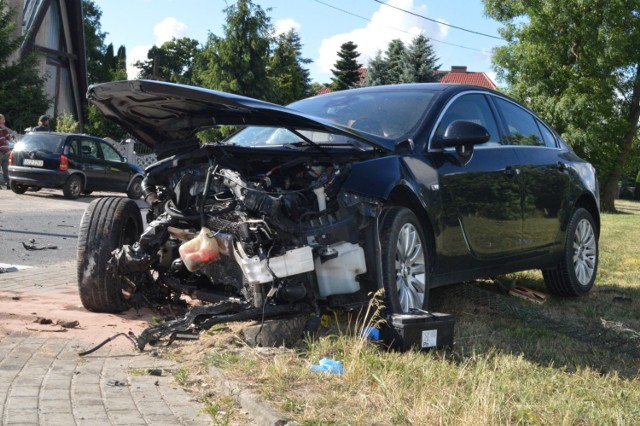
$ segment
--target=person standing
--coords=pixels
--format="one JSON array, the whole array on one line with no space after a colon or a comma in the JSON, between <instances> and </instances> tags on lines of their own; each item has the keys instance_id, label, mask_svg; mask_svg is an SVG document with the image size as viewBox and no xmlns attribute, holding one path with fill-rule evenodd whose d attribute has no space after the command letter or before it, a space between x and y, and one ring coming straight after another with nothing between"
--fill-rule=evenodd
<instances>
[{"instance_id":1,"label":"person standing","mask_svg":"<svg viewBox=\"0 0 640 426\"><path fill-rule=\"evenodd\" d=\"M38 121L38 126L34 127L31 131L51 131L51 129L49 126L49 117L46 115L41 115Z\"/></svg>"},{"instance_id":2,"label":"person standing","mask_svg":"<svg viewBox=\"0 0 640 426\"><path fill-rule=\"evenodd\" d=\"M9 182L8 165L9 157L11 149L11 142L13 131L5 126L5 119L4 115L0 114L0 160L3 177L6 188L9 189Z\"/></svg>"}]
</instances>

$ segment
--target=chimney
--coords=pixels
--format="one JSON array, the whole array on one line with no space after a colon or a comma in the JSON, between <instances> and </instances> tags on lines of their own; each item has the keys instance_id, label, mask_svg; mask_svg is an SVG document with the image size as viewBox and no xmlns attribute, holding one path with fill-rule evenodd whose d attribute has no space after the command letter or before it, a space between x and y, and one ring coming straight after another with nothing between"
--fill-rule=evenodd
<instances>
[{"instance_id":1,"label":"chimney","mask_svg":"<svg viewBox=\"0 0 640 426\"><path fill-rule=\"evenodd\" d=\"M467 66L452 66L451 68L451 72L456 73L466 73L467 71Z\"/></svg>"}]
</instances>

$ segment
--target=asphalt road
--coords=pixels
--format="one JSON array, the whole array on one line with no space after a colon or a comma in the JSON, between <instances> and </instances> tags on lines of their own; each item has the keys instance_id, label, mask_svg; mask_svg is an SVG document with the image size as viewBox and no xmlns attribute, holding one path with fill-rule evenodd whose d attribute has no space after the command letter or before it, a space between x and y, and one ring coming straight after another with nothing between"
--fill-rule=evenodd
<instances>
[{"instance_id":1,"label":"asphalt road","mask_svg":"<svg viewBox=\"0 0 640 426\"><path fill-rule=\"evenodd\" d=\"M97 193L74 200L68 200L63 197L61 191L43 189L37 192L28 192L22 195L18 195L9 190L1 189L0 194L0 265L29 266L51 265L75 259L79 226L84 211L90 202L102 196L120 196L119 194L105 193ZM138 203L141 208L145 208L145 203L139 199Z\"/></svg>"}]
</instances>

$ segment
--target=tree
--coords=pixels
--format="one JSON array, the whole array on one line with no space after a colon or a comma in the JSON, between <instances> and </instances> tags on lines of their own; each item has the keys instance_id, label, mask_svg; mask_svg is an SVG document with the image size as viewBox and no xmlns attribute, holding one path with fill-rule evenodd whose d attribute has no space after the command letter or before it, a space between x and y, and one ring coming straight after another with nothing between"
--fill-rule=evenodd
<instances>
[{"instance_id":1,"label":"tree","mask_svg":"<svg viewBox=\"0 0 640 426\"><path fill-rule=\"evenodd\" d=\"M367 69L367 74L364 81L364 86L375 86L380 85L391 84L390 80L389 65L388 61L382 56L382 52L379 50L376 54L376 56L369 61Z\"/></svg>"},{"instance_id":2,"label":"tree","mask_svg":"<svg viewBox=\"0 0 640 426\"><path fill-rule=\"evenodd\" d=\"M105 41L106 33L102 31L100 20L102 15L101 9L91 0L83 0L82 5L84 17L84 27L85 45L87 61L87 79L90 84L110 81L108 69L104 66L106 50Z\"/></svg>"},{"instance_id":3,"label":"tree","mask_svg":"<svg viewBox=\"0 0 640 426\"><path fill-rule=\"evenodd\" d=\"M21 131L34 124L34 119L48 109L50 102L47 98L44 89L45 79L39 75L36 55L32 54L14 60L11 56L16 54L23 41L22 37L15 38L16 27L13 20L14 12L8 8L6 2L0 0L0 112L6 116L7 126L17 131Z\"/></svg>"},{"instance_id":4,"label":"tree","mask_svg":"<svg viewBox=\"0 0 640 426\"><path fill-rule=\"evenodd\" d=\"M310 95L311 91L309 71L303 65L311 63L310 59L302 58L302 46L299 35L293 29L280 35L276 38L276 44L269 62L269 74L270 78L273 83L274 91L273 96L270 100L276 103L284 105L303 98Z\"/></svg>"},{"instance_id":5,"label":"tree","mask_svg":"<svg viewBox=\"0 0 640 426\"><path fill-rule=\"evenodd\" d=\"M333 85L332 89L337 91L349 89L355 87L360 81L360 69L363 65L359 63L358 64L357 59L360 55L357 51L357 45L350 41L349 41L342 44L339 52L338 53L338 59L334 65L335 69L330 70L334 76L332 79Z\"/></svg>"},{"instance_id":6,"label":"tree","mask_svg":"<svg viewBox=\"0 0 640 426\"><path fill-rule=\"evenodd\" d=\"M635 150L640 112L640 9L636 0L568 0L561 2L550 0L527 1L523 0L485 0L486 13L506 26L500 32L509 44L494 51L494 64L499 78L509 84L509 93L526 104L549 122L574 149L581 156L595 164L600 182L602 211L613 211L619 181L627 163L627 159Z\"/></svg>"},{"instance_id":7,"label":"tree","mask_svg":"<svg viewBox=\"0 0 640 426\"><path fill-rule=\"evenodd\" d=\"M395 84L400 83L403 70L402 64L404 56L405 48L404 43L399 39L394 39L389 44L386 51L386 55L389 71L388 84Z\"/></svg>"},{"instance_id":8,"label":"tree","mask_svg":"<svg viewBox=\"0 0 640 426\"><path fill-rule=\"evenodd\" d=\"M427 38L422 34L415 37L410 45L402 52L402 56L400 82L405 83L411 83L434 82L438 81L438 76L437 71L440 66L437 62L439 60L436 56Z\"/></svg>"},{"instance_id":9,"label":"tree","mask_svg":"<svg viewBox=\"0 0 640 426\"><path fill-rule=\"evenodd\" d=\"M154 46L147 52L147 61L138 61L133 65L140 70L139 77L143 78L160 80L182 84L194 84L193 77L193 65L196 57L199 52L199 44L197 40L185 37L178 39L174 38L166 42L159 47Z\"/></svg>"},{"instance_id":10,"label":"tree","mask_svg":"<svg viewBox=\"0 0 640 426\"><path fill-rule=\"evenodd\" d=\"M223 27L224 38L210 34L202 53L196 61L194 74L198 84L209 88L267 100L272 98L271 86L267 73L273 29L270 19L265 12L259 5L255 5L249 0L240 0L235 4L224 8L226 15L226 23Z\"/></svg>"}]
</instances>

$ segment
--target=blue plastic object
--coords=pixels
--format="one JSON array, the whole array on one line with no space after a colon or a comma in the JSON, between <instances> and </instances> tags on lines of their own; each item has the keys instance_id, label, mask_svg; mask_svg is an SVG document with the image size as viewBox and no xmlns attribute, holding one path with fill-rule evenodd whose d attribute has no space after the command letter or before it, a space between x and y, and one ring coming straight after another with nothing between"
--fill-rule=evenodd
<instances>
[{"instance_id":1,"label":"blue plastic object","mask_svg":"<svg viewBox=\"0 0 640 426\"><path fill-rule=\"evenodd\" d=\"M344 371L343 370L342 362L327 358L322 358L317 365L311 365L310 368L312 371L319 372L327 372L333 374L337 374L342 375Z\"/></svg>"},{"instance_id":2,"label":"blue plastic object","mask_svg":"<svg viewBox=\"0 0 640 426\"><path fill-rule=\"evenodd\" d=\"M378 328L372 327L365 327L362 332L362 336L366 338L367 340L378 341L380 338L380 331Z\"/></svg>"}]
</instances>

